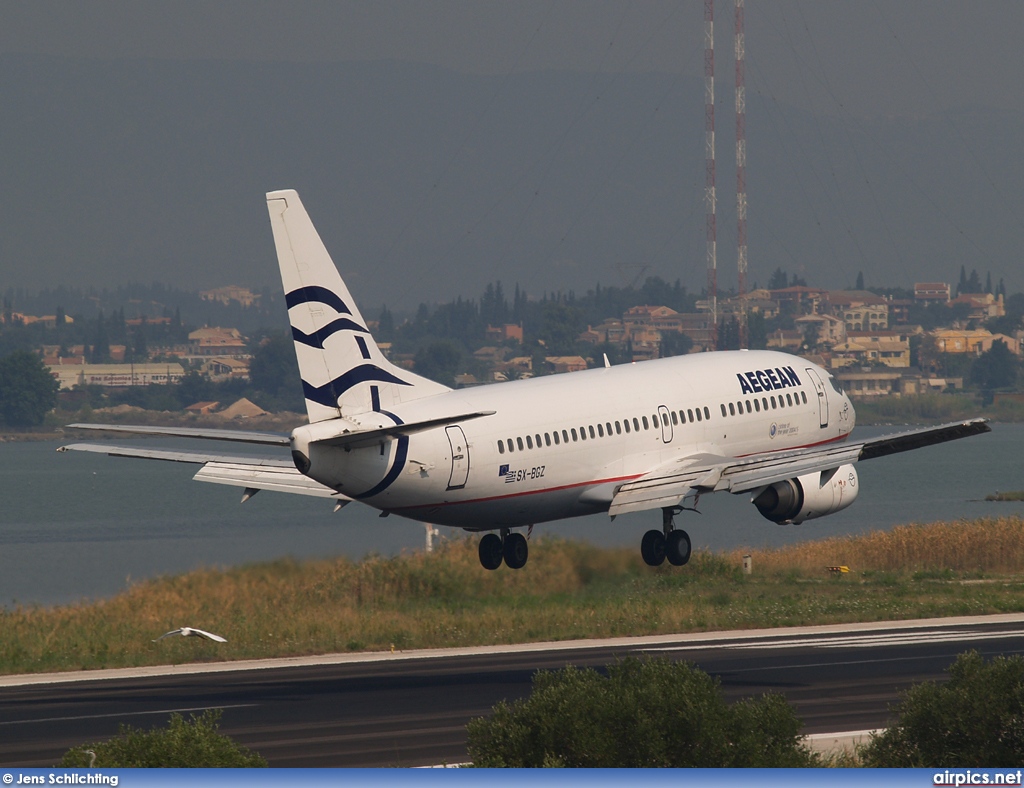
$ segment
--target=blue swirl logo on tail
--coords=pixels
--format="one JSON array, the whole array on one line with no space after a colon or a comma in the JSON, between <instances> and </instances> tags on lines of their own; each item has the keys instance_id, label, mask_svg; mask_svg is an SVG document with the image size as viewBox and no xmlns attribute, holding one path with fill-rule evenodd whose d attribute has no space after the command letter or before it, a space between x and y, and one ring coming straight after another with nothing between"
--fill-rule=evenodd
<instances>
[{"instance_id":1,"label":"blue swirl logo on tail","mask_svg":"<svg viewBox=\"0 0 1024 788\"><path fill-rule=\"evenodd\" d=\"M411 384L403 380L373 364L364 364L354 368L318 387L313 386L306 381L302 380L304 395L307 399L330 408L337 407L338 400L346 391L363 382L374 381L407 386Z\"/></svg>"},{"instance_id":2,"label":"blue swirl logo on tail","mask_svg":"<svg viewBox=\"0 0 1024 788\"><path fill-rule=\"evenodd\" d=\"M338 318L328 324L318 329L311 334L307 334L292 325L292 334L294 341L318 349L324 349L324 343L332 335L341 331L348 330L364 333L369 333L368 329L348 318Z\"/></svg>"},{"instance_id":3,"label":"blue swirl logo on tail","mask_svg":"<svg viewBox=\"0 0 1024 788\"><path fill-rule=\"evenodd\" d=\"M305 286L286 293L286 304L289 309L300 304L313 302L322 303L332 307L339 313L352 315L351 311L338 295L323 286Z\"/></svg>"}]
</instances>

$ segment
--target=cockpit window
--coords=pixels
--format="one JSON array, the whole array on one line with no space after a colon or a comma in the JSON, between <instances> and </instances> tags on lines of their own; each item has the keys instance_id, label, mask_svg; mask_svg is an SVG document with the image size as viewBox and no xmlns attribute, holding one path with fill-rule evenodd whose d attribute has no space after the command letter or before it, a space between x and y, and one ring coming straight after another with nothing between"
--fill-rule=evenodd
<instances>
[{"instance_id":1,"label":"cockpit window","mask_svg":"<svg viewBox=\"0 0 1024 788\"><path fill-rule=\"evenodd\" d=\"M845 393L839 383L833 376L829 375L828 378L830 383L833 388L838 394L842 395Z\"/></svg>"}]
</instances>

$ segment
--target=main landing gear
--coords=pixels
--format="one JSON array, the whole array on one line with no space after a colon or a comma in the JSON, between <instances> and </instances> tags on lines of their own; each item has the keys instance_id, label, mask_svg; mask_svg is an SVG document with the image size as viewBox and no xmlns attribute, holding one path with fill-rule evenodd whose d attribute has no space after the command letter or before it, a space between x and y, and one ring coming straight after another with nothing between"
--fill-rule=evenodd
<instances>
[{"instance_id":1,"label":"main landing gear","mask_svg":"<svg viewBox=\"0 0 1024 788\"><path fill-rule=\"evenodd\" d=\"M663 531L651 530L644 534L641 544L641 554L645 563L651 566L660 566L666 559L674 566L683 566L689 561L691 553L691 541L685 530L676 530L673 521L674 508L666 506L663 510Z\"/></svg>"},{"instance_id":2,"label":"main landing gear","mask_svg":"<svg viewBox=\"0 0 1024 788\"><path fill-rule=\"evenodd\" d=\"M503 562L511 569L520 569L525 565L528 559L528 544L526 538L520 533L510 532L508 528L501 528L501 536L493 533L488 533L481 538L479 545L479 557L481 564L486 570L497 570Z\"/></svg>"}]
</instances>

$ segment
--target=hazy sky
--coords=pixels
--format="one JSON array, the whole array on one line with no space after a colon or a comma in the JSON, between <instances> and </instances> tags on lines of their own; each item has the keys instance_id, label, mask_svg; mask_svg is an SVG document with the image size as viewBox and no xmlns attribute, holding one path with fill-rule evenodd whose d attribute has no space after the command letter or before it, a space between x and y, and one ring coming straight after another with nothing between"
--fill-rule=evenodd
<instances>
[{"instance_id":1,"label":"hazy sky","mask_svg":"<svg viewBox=\"0 0 1024 788\"><path fill-rule=\"evenodd\" d=\"M332 250L347 257L350 274L379 303L404 265L416 265L419 244L435 275L450 257L449 278L428 291L408 283L401 299L477 296L481 283L503 276L511 261L545 287L586 287L615 279L615 265L684 260L683 277L697 290L703 280L703 108L693 94L703 70L702 0L463 0L346 2L73 0L0 0L0 84L8 85L7 137L19 143L0 148L0 209L8 218L0 236L0 285L39 287L56 281L110 285L131 276L183 286L271 282L275 274L262 191L299 187ZM1024 237L1020 158L1013 137L1024 114L1024 4L1018 1L748 0L746 9L751 273L763 282L776 263L804 272L821 264L817 285L844 286L863 268L870 284L912 284L911 275L953 280L961 264L1006 277L1010 289L1024 289L1019 253ZM722 269L729 240L733 3L717 0L716 17ZM639 231L649 250L623 232L619 250L601 235L624 207L666 218ZM416 115L378 106L424 102L436 85L449 115L425 123L423 140L402 131ZM277 63L289 65L281 80L325 73L322 84L260 94L258 80L273 80ZM649 73L668 74L659 97L622 96L625 78ZM395 62L431 65L421 86L389 66ZM351 89L359 119L329 105L336 89ZM277 162L272 151L300 135L304 149ZM288 98L290 117L272 118L267 96ZM360 96L358 86L405 86L388 96ZM649 180L658 167L678 183L673 194ZM928 147L916 151L913 125L921 120ZM777 203L793 201L793 228ZM557 88L566 71L574 74L573 90ZM391 194L368 194L375 182ZM671 112L673 129L658 128ZM565 275L551 274L565 258ZM549 83L528 78L550 72Z\"/></svg>"},{"instance_id":2,"label":"hazy sky","mask_svg":"<svg viewBox=\"0 0 1024 788\"><path fill-rule=\"evenodd\" d=\"M542 0L320 1L240 0L139 2L135 0L3 1L0 52L103 58L211 59L312 62L394 59L428 63L470 73L489 74L548 69L613 72L621 70L702 73L701 0ZM1017 0L813 0L752 0L746 5L747 51L752 89L760 79L781 100L819 111L839 109L866 115L909 114L976 105L1019 108L1024 98L1024 58L1019 53L1024 34L1024 5ZM731 49L733 3L720 0L716 3L717 44L721 52ZM732 79L726 63L719 65L719 79Z\"/></svg>"}]
</instances>

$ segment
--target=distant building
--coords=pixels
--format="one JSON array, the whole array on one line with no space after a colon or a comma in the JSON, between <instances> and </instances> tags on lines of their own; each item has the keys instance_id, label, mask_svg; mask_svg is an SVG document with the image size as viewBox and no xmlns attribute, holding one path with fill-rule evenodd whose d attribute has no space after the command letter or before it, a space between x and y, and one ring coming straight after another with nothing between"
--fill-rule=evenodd
<instances>
[{"instance_id":1,"label":"distant building","mask_svg":"<svg viewBox=\"0 0 1024 788\"><path fill-rule=\"evenodd\" d=\"M948 303L951 299L951 286L947 283L926 282L926 283L914 283L914 300L920 303Z\"/></svg>"},{"instance_id":2,"label":"distant building","mask_svg":"<svg viewBox=\"0 0 1024 788\"><path fill-rule=\"evenodd\" d=\"M962 294L950 303L955 304L964 304L969 307L968 320L985 321L997 317L1005 316L1005 310L1002 294L997 297L990 293L983 293L975 294Z\"/></svg>"},{"instance_id":3,"label":"distant building","mask_svg":"<svg viewBox=\"0 0 1024 788\"><path fill-rule=\"evenodd\" d=\"M192 355L203 356L239 356L248 354L245 338L236 328L204 327L191 332L189 336L189 350Z\"/></svg>"},{"instance_id":4,"label":"distant building","mask_svg":"<svg viewBox=\"0 0 1024 788\"><path fill-rule=\"evenodd\" d=\"M155 385L179 382L185 373L181 365L177 363L147 363L143 364L111 364L49 365L48 369L60 385L60 389L70 389L76 385L96 385L108 387L122 387Z\"/></svg>"},{"instance_id":5,"label":"distant building","mask_svg":"<svg viewBox=\"0 0 1024 788\"><path fill-rule=\"evenodd\" d=\"M523 340L523 330L521 325L513 324L505 324L496 327L488 325L485 330L485 335L489 341L503 342L510 340L522 344Z\"/></svg>"},{"instance_id":6,"label":"distant building","mask_svg":"<svg viewBox=\"0 0 1024 788\"><path fill-rule=\"evenodd\" d=\"M220 381L232 379L247 380L249 376L249 359L237 359L229 357L213 357L201 365L200 372L208 376L211 380Z\"/></svg>"},{"instance_id":7,"label":"distant building","mask_svg":"<svg viewBox=\"0 0 1024 788\"><path fill-rule=\"evenodd\" d=\"M254 294L250 289L239 286L227 286L199 292L199 295L203 300L219 302L228 306L233 301L237 302L245 307L250 307L259 301L260 297L258 294Z\"/></svg>"},{"instance_id":8,"label":"distant building","mask_svg":"<svg viewBox=\"0 0 1024 788\"><path fill-rule=\"evenodd\" d=\"M544 359L553 373L561 373L579 371L587 369L587 364L586 360L579 356L551 356Z\"/></svg>"},{"instance_id":9,"label":"distant building","mask_svg":"<svg viewBox=\"0 0 1024 788\"><path fill-rule=\"evenodd\" d=\"M832 291L827 294L831 313L845 322L847 332L885 330L889 325L889 306L886 299L866 291Z\"/></svg>"},{"instance_id":10,"label":"distant building","mask_svg":"<svg viewBox=\"0 0 1024 788\"><path fill-rule=\"evenodd\" d=\"M185 407L185 412L201 415L207 415L216 411L220 404L218 401L200 401Z\"/></svg>"},{"instance_id":11,"label":"distant building","mask_svg":"<svg viewBox=\"0 0 1024 788\"><path fill-rule=\"evenodd\" d=\"M832 315L811 314L796 318L794 322L799 330L806 335L806 330L811 326L817 326L817 335L819 344L832 346L846 340L846 326L843 320Z\"/></svg>"}]
</instances>

